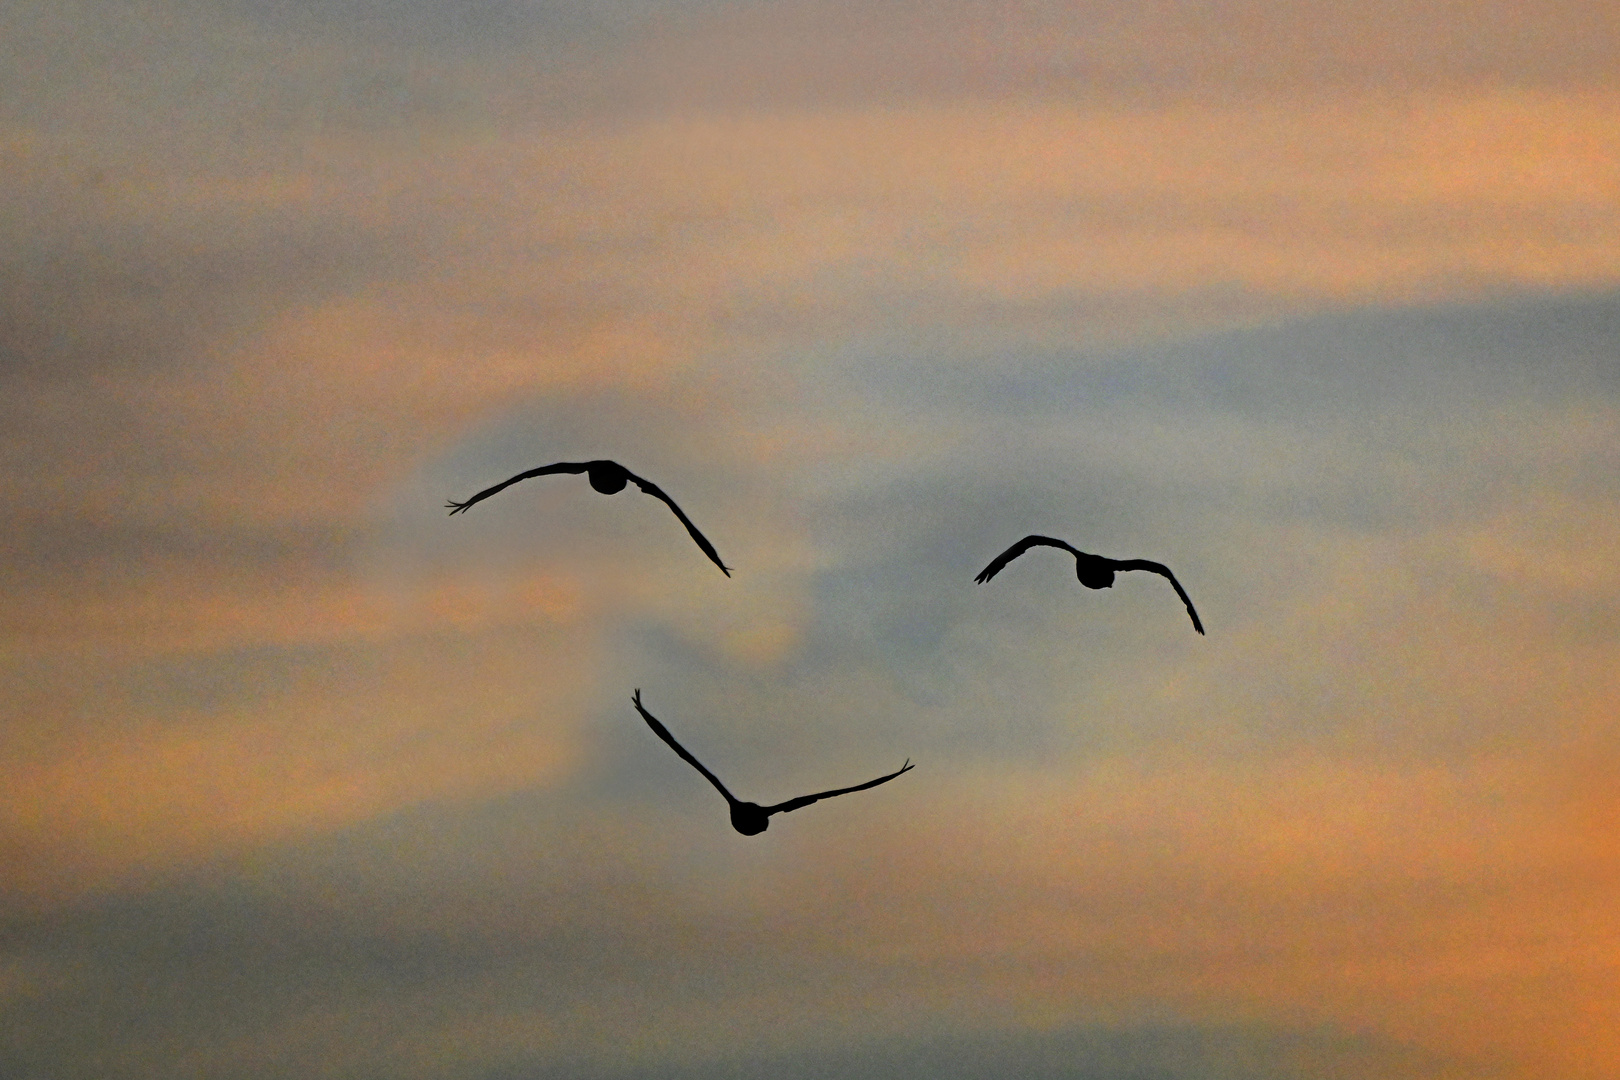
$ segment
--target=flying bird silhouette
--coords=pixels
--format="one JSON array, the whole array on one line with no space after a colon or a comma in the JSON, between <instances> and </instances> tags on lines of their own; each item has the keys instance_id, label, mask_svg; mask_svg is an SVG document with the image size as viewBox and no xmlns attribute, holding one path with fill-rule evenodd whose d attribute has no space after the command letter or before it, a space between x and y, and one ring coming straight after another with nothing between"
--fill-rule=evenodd
<instances>
[{"instance_id":1,"label":"flying bird silhouette","mask_svg":"<svg viewBox=\"0 0 1620 1080\"><path fill-rule=\"evenodd\" d=\"M1075 555L1077 577L1084 586L1091 589L1112 588L1116 571L1144 570L1159 574L1168 580L1184 604L1196 631L1203 636L1205 631L1190 599L1170 570L1160 563L1142 559L1116 560L1083 552L1061 540L1039 535L1029 535L1016 543L994 559L975 579L979 583L988 582L1010 562L1032 547L1041 545L1061 548Z\"/></svg>"},{"instance_id":2,"label":"flying bird silhouette","mask_svg":"<svg viewBox=\"0 0 1620 1080\"><path fill-rule=\"evenodd\" d=\"M623 490L628 482L632 482L642 491L660 500L670 508L705 554L729 577L730 569L724 564L713 546L669 496L654 484L638 476L611 460L595 460L587 462L560 462L525 471L480 492L464 502L450 501L446 503L451 515L464 512L477 503L522 480L544 475L587 473L591 486L601 494L611 495Z\"/></svg>"},{"instance_id":3,"label":"flying bird silhouette","mask_svg":"<svg viewBox=\"0 0 1620 1080\"><path fill-rule=\"evenodd\" d=\"M897 771L859 785L802 796L768 807L736 799L725 787L721 781L680 744L660 722L643 708L638 688L632 698L634 706L652 730L684 760L693 766L718 790L728 803L732 825L741 834L751 836L764 832L768 826L768 819L772 814L790 812L823 799L863 790L883 784L914 768L909 760Z\"/></svg>"}]
</instances>

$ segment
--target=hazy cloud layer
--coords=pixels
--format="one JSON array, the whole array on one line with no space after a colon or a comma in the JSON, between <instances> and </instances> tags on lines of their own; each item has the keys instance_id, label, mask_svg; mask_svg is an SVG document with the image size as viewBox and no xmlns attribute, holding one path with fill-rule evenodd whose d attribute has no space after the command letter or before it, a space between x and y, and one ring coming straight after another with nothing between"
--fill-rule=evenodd
<instances>
[{"instance_id":1,"label":"hazy cloud layer","mask_svg":"<svg viewBox=\"0 0 1620 1080\"><path fill-rule=\"evenodd\" d=\"M1613 783L1620 688L1620 98L1616 18L1601 4L856 5L357 3L12 5L0 25L0 640L0 1072L31 1077L971 1076L1607 1078L1620 1061ZM632 491L604 500L577 477L535 480L452 520L442 504L539 462L613 456L668 489L738 571L723 579L661 505ZM733 835L721 800L629 708L635 690L740 794L766 802L919 764L895 783L778 818L762 838ZM972 575L1028 531L1173 566L1211 631L1201 639L1162 580L1084 591L1057 552L1034 552L982 587Z\"/></svg>"}]
</instances>

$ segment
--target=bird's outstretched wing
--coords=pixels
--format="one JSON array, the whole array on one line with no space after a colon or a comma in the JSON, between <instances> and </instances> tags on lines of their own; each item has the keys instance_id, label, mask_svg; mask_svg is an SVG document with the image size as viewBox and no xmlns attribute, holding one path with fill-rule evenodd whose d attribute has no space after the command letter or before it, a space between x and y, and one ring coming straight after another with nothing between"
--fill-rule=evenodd
<instances>
[{"instance_id":1,"label":"bird's outstretched wing","mask_svg":"<svg viewBox=\"0 0 1620 1080\"><path fill-rule=\"evenodd\" d=\"M1159 574L1169 580L1173 588L1184 604L1196 631L1202 635L1206 633L1188 595L1170 570L1162 564L1148 560L1136 559L1134 560L1111 560L1116 570L1144 570Z\"/></svg>"},{"instance_id":2,"label":"bird's outstretched wing","mask_svg":"<svg viewBox=\"0 0 1620 1080\"><path fill-rule=\"evenodd\" d=\"M859 785L802 796L763 809L767 815L783 812L789 812L816 802L823 799L863 790L885 783L914 768L907 758L906 763L897 771Z\"/></svg>"},{"instance_id":3,"label":"bird's outstretched wing","mask_svg":"<svg viewBox=\"0 0 1620 1080\"><path fill-rule=\"evenodd\" d=\"M451 515L468 510L473 505L501 491L511 485L526 479L544 475L564 473L575 474L586 472L588 468L588 462L559 462L523 472L478 493L464 502L449 501L445 504L450 510Z\"/></svg>"},{"instance_id":4,"label":"bird's outstretched wing","mask_svg":"<svg viewBox=\"0 0 1620 1080\"><path fill-rule=\"evenodd\" d=\"M645 710L641 703L639 688L632 697L634 706L652 730L684 760L697 769L725 798L730 805L738 801L725 787L716 776L684 748L658 720Z\"/></svg>"},{"instance_id":5,"label":"bird's outstretched wing","mask_svg":"<svg viewBox=\"0 0 1620 1080\"><path fill-rule=\"evenodd\" d=\"M1068 551L1078 557L1082 554L1066 542L1049 537L1038 535L1029 535L1016 543L994 559L975 579L978 583L986 583L995 576L1011 561L1021 555L1031 547L1041 545L1057 547Z\"/></svg>"},{"instance_id":6,"label":"bird's outstretched wing","mask_svg":"<svg viewBox=\"0 0 1620 1080\"><path fill-rule=\"evenodd\" d=\"M730 569L724 564L713 546L669 496L656 485L626 470L626 476L644 492L664 502L674 513L684 526L692 538L709 558L719 567L726 576L730 577Z\"/></svg>"}]
</instances>

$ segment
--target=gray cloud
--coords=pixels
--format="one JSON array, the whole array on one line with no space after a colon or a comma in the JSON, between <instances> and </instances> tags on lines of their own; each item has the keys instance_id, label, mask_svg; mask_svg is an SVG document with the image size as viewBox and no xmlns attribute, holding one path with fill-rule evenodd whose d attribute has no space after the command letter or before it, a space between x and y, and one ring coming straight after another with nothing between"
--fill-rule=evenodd
<instances>
[{"instance_id":1,"label":"gray cloud","mask_svg":"<svg viewBox=\"0 0 1620 1080\"><path fill-rule=\"evenodd\" d=\"M846 371L888 401L962 411L982 420L1009 414L1017 420L1119 406L1235 414L1249 420L1308 418L1311 423L1372 413L1413 421L1441 416L1449 411L1488 408L1497 402L1551 404L1620 393L1620 376L1612 362L1614 342L1620 335L1620 294L1602 293L1534 297L1516 296L1485 302L1358 310L1143 347L1032 355L1013 353L967 357L889 355Z\"/></svg>"}]
</instances>

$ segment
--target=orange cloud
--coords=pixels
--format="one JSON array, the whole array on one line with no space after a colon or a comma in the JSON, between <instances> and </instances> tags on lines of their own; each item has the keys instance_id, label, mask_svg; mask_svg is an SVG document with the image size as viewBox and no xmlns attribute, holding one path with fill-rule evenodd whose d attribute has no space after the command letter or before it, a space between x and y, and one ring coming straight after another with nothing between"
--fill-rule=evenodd
<instances>
[{"instance_id":1,"label":"orange cloud","mask_svg":"<svg viewBox=\"0 0 1620 1080\"><path fill-rule=\"evenodd\" d=\"M1261 1015L1282 1023L1377 1032L1453 1061L1493 1062L1514 1076L1602 1076L1620 1062L1612 1019L1620 1013L1620 989L1612 970L1620 923L1605 899L1620 882L1620 849L1600 838L1593 807L1610 823L1617 803L1607 794L1570 801L1562 792L1570 765L1498 759L1469 766L1410 769L1304 760L1250 765L1110 763L1081 776L1002 773L934 780L955 793L947 803L913 793L871 840L843 832L791 856L795 865L751 899L805 950L867 956L933 983L944 1000L975 993L1005 1002L1039 1023L1130 1019L1132 1001L1217 1023ZM828 865L840 866L836 882L816 880Z\"/></svg>"},{"instance_id":2,"label":"orange cloud","mask_svg":"<svg viewBox=\"0 0 1620 1080\"><path fill-rule=\"evenodd\" d=\"M249 704L152 714L152 706L102 691L87 702L103 715L18 746L4 771L0 833L16 854L7 883L13 897L58 898L120 880L139 880L223 855L324 833L428 801L478 799L559 780L576 767L580 752L573 726L592 661L586 639L542 631L547 647L538 651L525 631L502 637L469 635L444 657L442 631L368 647L384 660L378 673L350 672L357 651L332 675L304 676L268 694L249 681L235 694L258 699ZM231 677L230 656L207 658Z\"/></svg>"}]
</instances>

